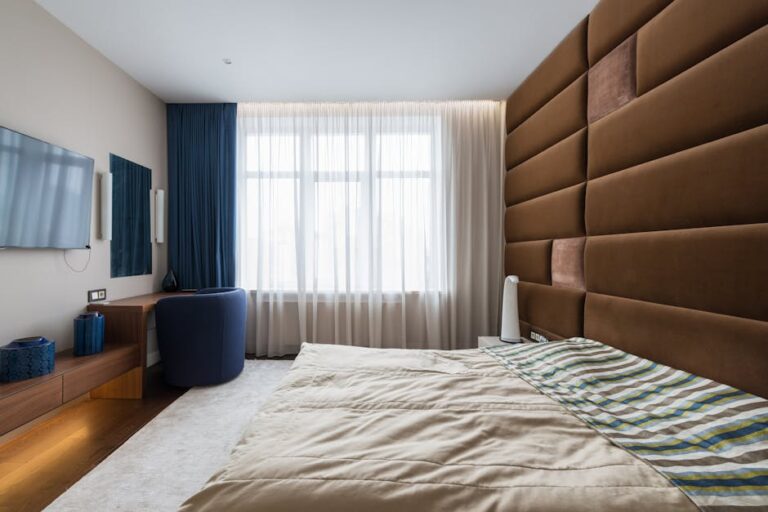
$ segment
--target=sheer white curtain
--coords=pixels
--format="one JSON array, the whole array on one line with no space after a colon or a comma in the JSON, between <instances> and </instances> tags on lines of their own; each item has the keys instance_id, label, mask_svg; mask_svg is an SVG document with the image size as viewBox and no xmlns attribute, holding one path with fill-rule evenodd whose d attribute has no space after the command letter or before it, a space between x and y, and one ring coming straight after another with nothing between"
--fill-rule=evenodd
<instances>
[{"instance_id":1,"label":"sheer white curtain","mask_svg":"<svg viewBox=\"0 0 768 512\"><path fill-rule=\"evenodd\" d=\"M238 284L249 291L248 352L271 356L296 353L304 341L379 347L428 348L470 348L478 335L496 333L502 272L502 227L501 105L497 102L300 104L239 104L238 111Z\"/></svg>"}]
</instances>

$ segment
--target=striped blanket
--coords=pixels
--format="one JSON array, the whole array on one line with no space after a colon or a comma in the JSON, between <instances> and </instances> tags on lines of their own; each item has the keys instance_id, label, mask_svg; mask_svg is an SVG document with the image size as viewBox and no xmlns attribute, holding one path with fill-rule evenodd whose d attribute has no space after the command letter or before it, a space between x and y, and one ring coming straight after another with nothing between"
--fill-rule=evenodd
<instances>
[{"instance_id":1,"label":"striped blanket","mask_svg":"<svg viewBox=\"0 0 768 512\"><path fill-rule=\"evenodd\" d=\"M610 440L648 463L685 493L702 511L749 510L768 510L768 401L725 385L653 362L591 340L573 338L563 342L493 346L483 350L543 393L554 399Z\"/></svg>"}]
</instances>

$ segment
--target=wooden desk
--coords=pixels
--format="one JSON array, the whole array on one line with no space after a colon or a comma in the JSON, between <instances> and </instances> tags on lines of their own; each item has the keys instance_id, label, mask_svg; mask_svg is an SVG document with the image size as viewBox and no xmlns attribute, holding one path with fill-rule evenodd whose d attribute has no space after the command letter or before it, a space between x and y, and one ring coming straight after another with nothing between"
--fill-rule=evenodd
<instances>
[{"instance_id":1,"label":"wooden desk","mask_svg":"<svg viewBox=\"0 0 768 512\"><path fill-rule=\"evenodd\" d=\"M133 399L142 398L143 394L144 373L147 360L147 317L160 299L180 295L187 295L192 292L176 292L170 293L160 292L112 301L92 303L88 305L88 311L97 311L105 316L105 339L112 343L123 345L129 345L138 347L139 365L123 375L91 391L91 398L129 398Z\"/></svg>"}]
</instances>

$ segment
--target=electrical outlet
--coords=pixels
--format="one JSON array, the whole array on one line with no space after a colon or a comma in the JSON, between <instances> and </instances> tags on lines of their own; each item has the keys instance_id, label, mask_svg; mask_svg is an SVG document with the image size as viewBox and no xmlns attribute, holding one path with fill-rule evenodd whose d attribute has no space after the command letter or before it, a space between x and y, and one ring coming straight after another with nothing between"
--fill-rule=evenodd
<instances>
[{"instance_id":1,"label":"electrical outlet","mask_svg":"<svg viewBox=\"0 0 768 512\"><path fill-rule=\"evenodd\" d=\"M541 343L545 343L550 341L548 338L541 334L533 331L531 331L529 336L531 340L537 342Z\"/></svg>"},{"instance_id":2,"label":"electrical outlet","mask_svg":"<svg viewBox=\"0 0 768 512\"><path fill-rule=\"evenodd\" d=\"M98 289L94 290L88 290L88 302L92 302L104 300L106 299L106 289Z\"/></svg>"}]
</instances>

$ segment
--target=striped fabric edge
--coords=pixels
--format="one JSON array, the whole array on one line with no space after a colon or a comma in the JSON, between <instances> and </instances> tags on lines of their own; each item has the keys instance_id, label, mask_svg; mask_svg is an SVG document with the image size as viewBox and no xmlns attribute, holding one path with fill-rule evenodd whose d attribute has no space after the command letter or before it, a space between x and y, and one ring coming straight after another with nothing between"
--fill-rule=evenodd
<instances>
[{"instance_id":1,"label":"striped fabric edge","mask_svg":"<svg viewBox=\"0 0 768 512\"><path fill-rule=\"evenodd\" d=\"M480 349L538 390L556 401L613 443L644 461L681 490L702 511L711 512L768 510L768 401L735 388L636 356L593 340L582 338L571 338L560 342L499 345Z\"/></svg>"}]
</instances>

